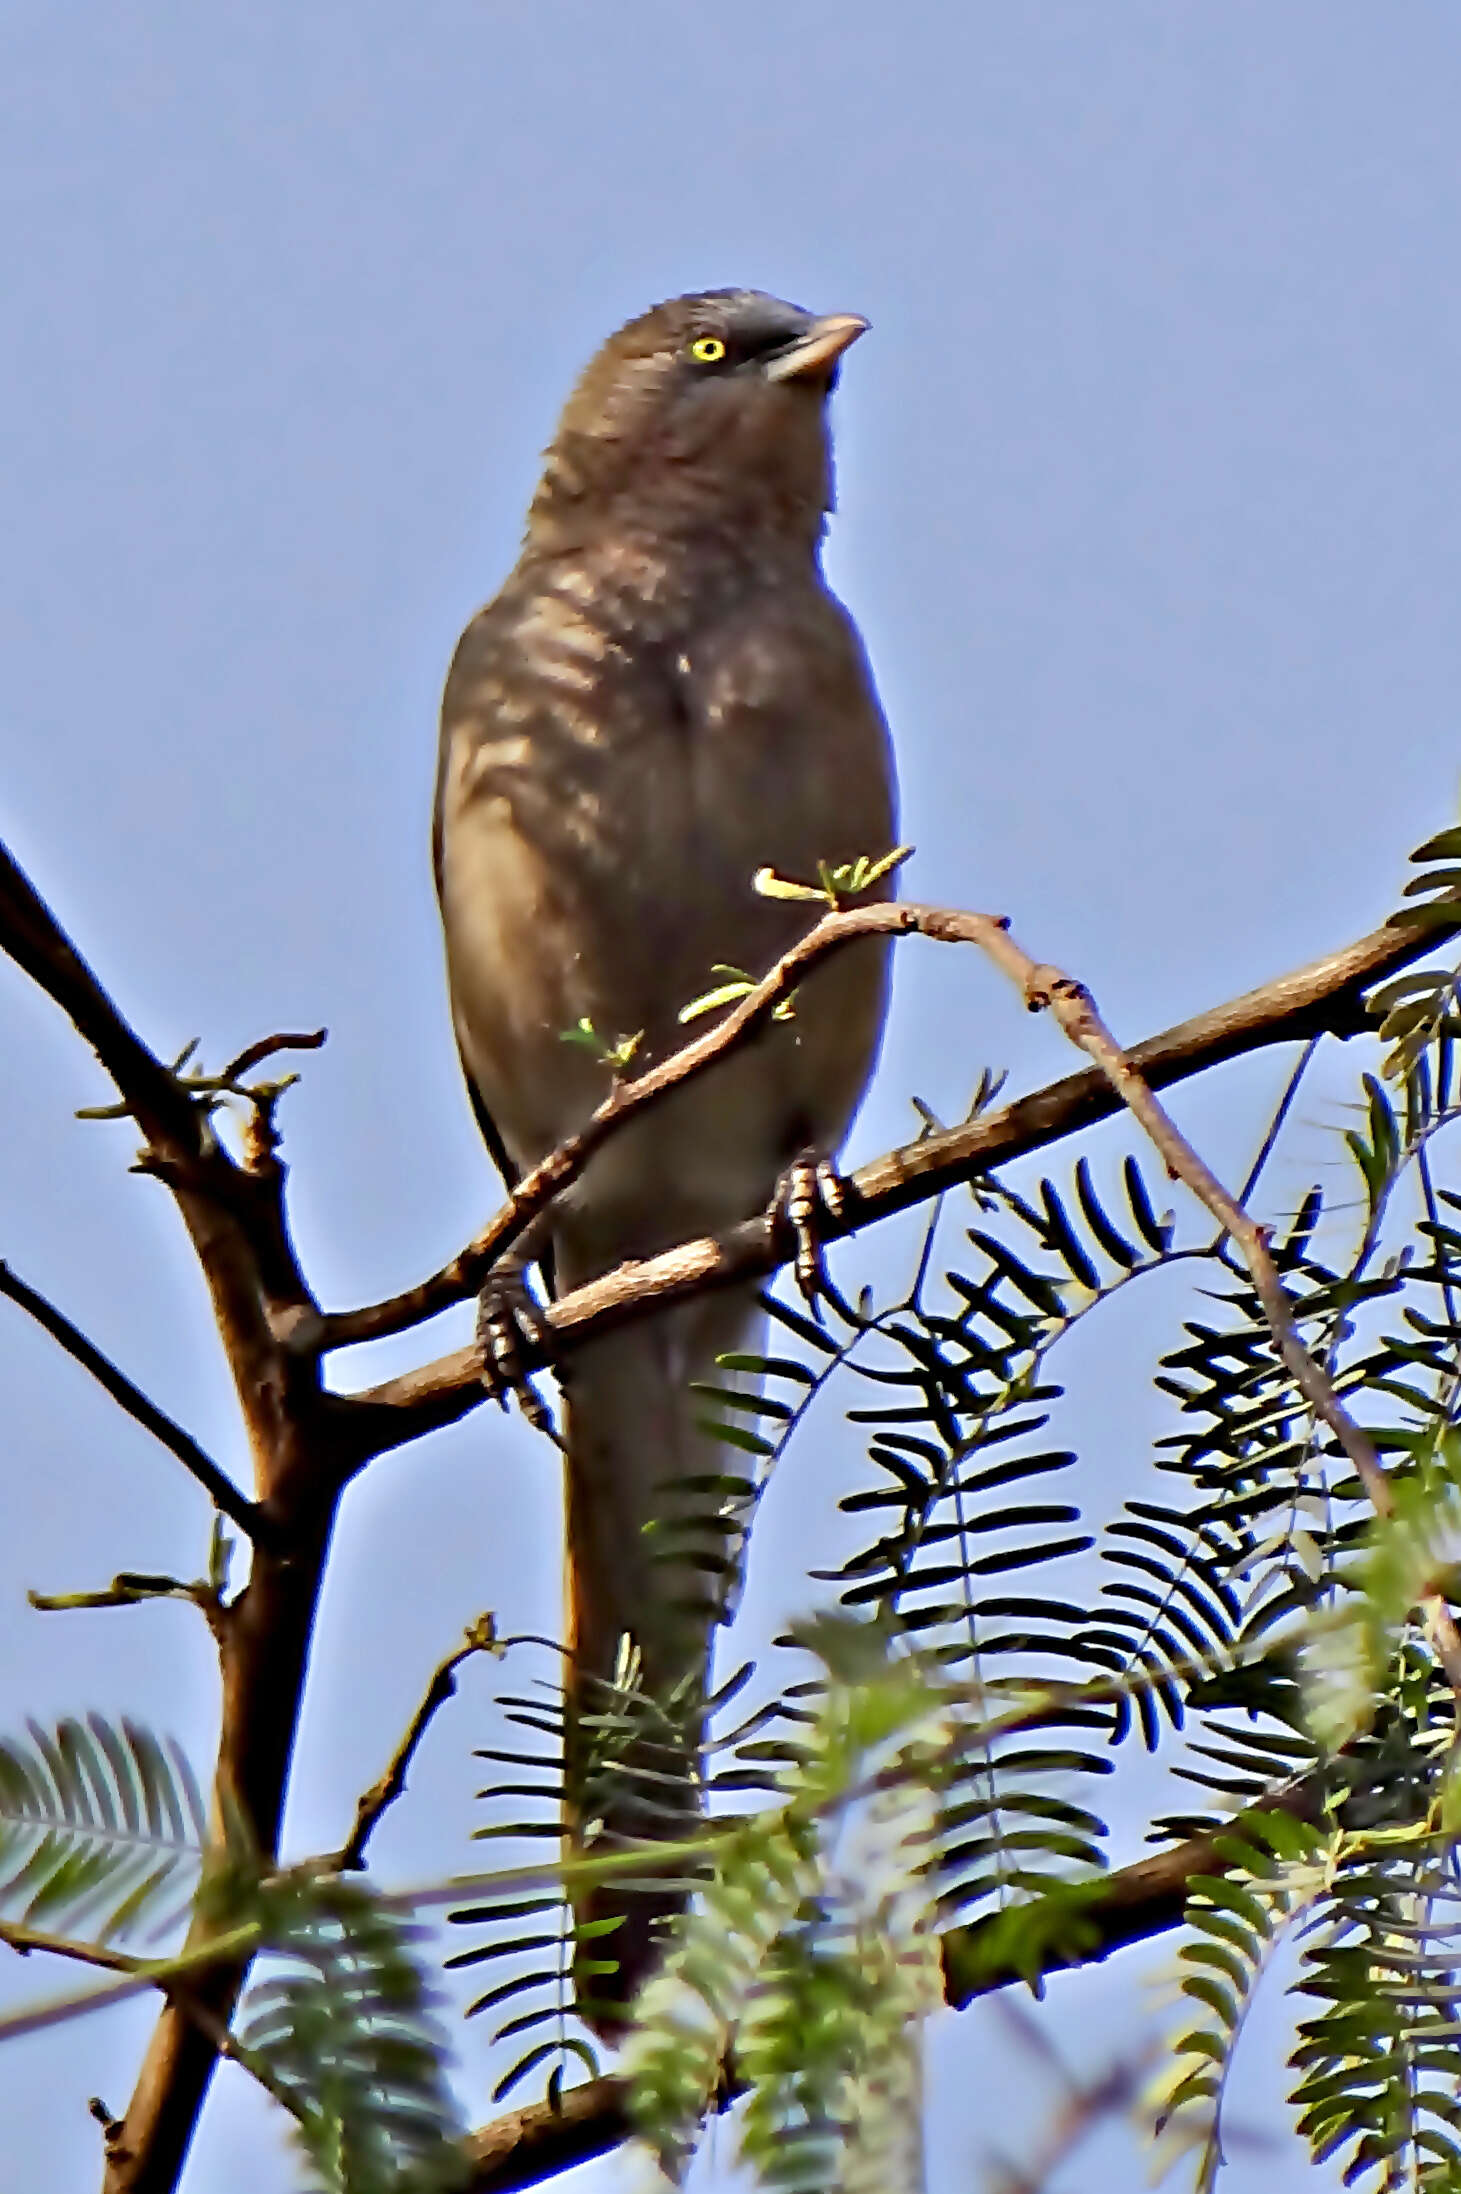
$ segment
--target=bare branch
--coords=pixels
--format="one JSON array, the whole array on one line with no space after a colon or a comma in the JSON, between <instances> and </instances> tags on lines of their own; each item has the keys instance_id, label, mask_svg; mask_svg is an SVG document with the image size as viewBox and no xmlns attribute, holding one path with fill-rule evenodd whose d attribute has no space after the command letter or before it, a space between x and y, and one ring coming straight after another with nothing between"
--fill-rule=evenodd
<instances>
[{"instance_id":1,"label":"bare branch","mask_svg":"<svg viewBox=\"0 0 1461 2194\"><path fill-rule=\"evenodd\" d=\"M948 923L999 924L991 917L945 915L944 910L882 903L828 913L714 1027L639 1078L617 1083L583 1129L526 1175L486 1227L440 1270L404 1293L354 1311L327 1314L312 1342L328 1349L404 1331L475 1293L487 1270L624 1123L745 1042L769 1021L812 966L864 936L919 933L956 942L981 941ZM1151 1086L1160 1087L1262 1046L1327 1033L1350 1036L1367 1026L1359 998L1366 988L1430 950L1461 928L1461 920L1420 930L1413 924L1388 924L1336 952L1149 1039L1129 1056ZM1098 1073L1064 1080L962 1127L940 1130L865 1167L854 1179L859 1210L848 1231L1045 1145L1120 1109ZM735 1278L770 1271L775 1263L742 1264Z\"/></svg>"},{"instance_id":2,"label":"bare branch","mask_svg":"<svg viewBox=\"0 0 1461 2194\"><path fill-rule=\"evenodd\" d=\"M207 1284L250 1443L257 1507L251 1508L223 1482L208 1487L216 1501L255 1540L251 1575L217 1622L223 1695L214 1801L242 1818L265 1862L275 1850L316 1605L342 1471L334 1450L334 1419L320 1391L317 1359L286 1349L280 1336L300 1319L319 1316L289 1239L267 1105L260 1110L245 1167L235 1164L212 1130L208 1095L196 1096L133 1030L9 854L0 847L0 947L62 1008L99 1058L145 1138L140 1167L168 1184L186 1225ZM106 2194L170 2194L179 2174L251 1950L241 1947L237 1959L202 1974L188 2004L170 2000L160 2017L124 2119L107 2149Z\"/></svg>"},{"instance_id":3,"label":"bare branch","mask_svg":"<svg viewBox=\"0 0 1461 2194\"><path fill-rule=\"evenodd\" d=\"M174 1195L203 1271L254 1451L256 1474L267 1478L267 1460L275 1444L278 1390L284 1370L274 1328L316 1308L295 1260L284 1222L278 1173L254 1176L234 1164L210 1126L206 1103L196 1102L178 1076L155 1055L132 1028L6 848L0 844L0 947L65 1012L110 1076L146 1141L138 1168L165 1181Z\"/></svg>"},{"instance_id":4,"label":"bare branch","mask_svg":"<svg viewBox=\"0 0 1461 2194\"><path fill-rule=\"evenodd\" d=\"M367 1844L384 1813L403 1794L409 1769L429 1726L440 1708L457 1692L455 1672L461 1664L478 1653L500 1651L492 1616L484 1613L467 1629L462 1644L445 1657L435 1670L413 1718L385 1773L360 1798L352 1831L334 1862L341 1872L363 1870Z\"/></svg>"},{"instance_id":5,"label":"bare branch","mask_svg":"<svg viewBox=\"0 0 1461 2194\"><path fill-rule=\"evenodd\" d=\"M1151 1037L1125 1056L1150 1090L1164 1088L1257 1049L1331 1033L1344 1038L1367 1029L1363 992L1461 929L1461 920L1421 931L1415 925L1387 924L1337 951ZM866 1227L1119 1113L1125 1100L1097 1065L954 1128L937 1131L869 1163L849 1178L846 1219L826 1223L827 1238ZM556 1361L601 1332L711 1290L767 1276L785 1262L789 1250L767 1218L762 1216L607 1274L546 1307L544 1348L523 1350L529 1368ZM462 1417L483 1400L477 1352L464 1348L351 1397L343 1405L353 1419L341 1443L360 1462ZM336 1314L325 1321L327 1346L397 1331L469 1296L476 1283L478 1254L516 1238L518 1207L511 1201L457 1259L411 1291L361 1311ZM1006 933L994 918L882 904L828 915L792 950L801 975L814 958L864 935L919 932L953 941L982 943ZM786 992L785 960L715 1029L656 1070L653 1102L674 1086L672 1071L698 1072L769 1017ZM632 1113L621 1096L599 1137L615 1131ZM574 1143L559 1184L573 1177L584 1155Z\"/></svg>"},{"instance_id":6,"label":"bare branch","mask_svg":"<svg viewBox=\"0 0 1461 2194\"><path fill-rule=\"evenodd\" d=\"M15 1923L0 1921L0 1942L22 1955L41 1952L62 1957L123 1974L133 1974L140 1962L133 1957L104 1945L76 1940Z\"/></svg>"},{"instance_id":7,"label":"bare branch","mask_svg":"<svg viewBox=\"0 0 1461 2194\"><path fill-rule=\"evenodd\" d=\"M258 1039L246 1047L227 1063L216 1078L218 1085L224 1088L239 1084L246 1073L282 1050L317 1050L326 1043L328 1031L321 1028L310 1032L280 1032Z\"/></svg>"},{"instance_id":8,"label":"bare branch","mask_svg":"<svg viewBox=\"0 0 1461 2194\"><path fill-rule=\"evenodd\" d=\"M219 1624L222 1613L217 1589L202 1579L191 1583L156 1573L119 1572L108 1587L65 1594L42 1594L32 1590L27 1593L28 1605L40 1612L63 1612L133 1606L163 1599L183 1600L199 1607L213 1625Z\"/></svg>"},{"instance_id":9,"label":"bare branch","mask_svg":"<svg viewBox=\"0 0 1461 2194\"><path fill-rule=\"evenodd\" d=\"M147 1047L128 1024L5 847L0 844L0 947L60 1006L95 1053L127 1102L149 1144L183 1162L199 1162L202 1152L199 1119L169 1070Z\"/></svg>"},{"instance_id":10,"label":"bare branch","mask_svg":"<svg viewBox=\"0 0 1461 2194\"><path fill-rule=\"evenodd\" d=\"M556 2106L544 2101L506 2114L469 2136L467 2145L472 2167L461 2194L503 2194L538 2184L620 2145L632 2132L627 2105L627 2082L605 2075L564 2092Z\"/></svg>"},{"instance_id":11,"label":"bare branch","mask_svg":"<svg viewBox=\"0 0 1461 2194\"><path fill-rule=\"evenodd\" d=\"M0 947L58 1004L96 1053L145 1139L139 1169L164 1181L174 1196L205 1277L250 1444L256 1504L252 1509L223 1482L208 1490L254 1543L250 1579L216 1619L223 1692L214 1802L241 1818L266 1864L276 1847L317 1601L344 1469L336 1448L337 1414L321 1391L317 1356L284 1345L291 1327L319 1316L289 1239L272 1116L273 1091L256 1091L243 1167L219 1143L208 1115L216 1093L195 1092L138 1037L10 855L0 846ZM175 2186L253 1946L241 1944L237 1956L202 1973L186 2004L174 1997L161 2014L124 2119L107 2147L106 2194L167 2194ZM256 1045L231 1064L240 1073L260 1060ZM97 2002L138 1984L112 1982ZM55 2015L43 2005L30 2021Z\"/></svg>"},{"instance_id":12,"label":"bare branch","mask_svg":"<svg viewBox=\"0 0 1461 2194\"><path fill-rule=\"evenodd\" d=\"M1034 1010L1049 1008L1071 1041L1093 1058L1157 1149L1173 1178L1180 1179L1209 1210L1243 1256L1283 1360L1310 1408L1331 1430L1351 1462L1377 1514L1389 1514L1392 1503L1388 1482L1373 1443L1342 1405L1326 1373L1299 1338L1291 1307L1268 1247L1268 1233L1231 1196L1176 1125L1104 1024L1087 987L1050 966L1039 966L1007 940L1006 965Z\"/></svg>"},{"instance_id":13,"label":"bare branch","mask_svg":"<svg viewBox=\"0 0 1461 2194\"><path fill-rule=\"evenodd\" d=\"M1216 1218L1242 1254L1281 1357L1314 1415L1328 1427L1353 1467L1377 1517L1393 1514L1394 1497L1373 1441L1344 1407L1324 1365L1305 1347L1269 1247L1269 1233L1234 1200L1179 1129L1104 1024L1087 987L1053 967L1035 964L1007 935L986 945L1018 984L1032 1010L1050 1009L1069 1039L1093 1059L1161 1154L1172 1177L1182 1180ZM1461 1700L1461 1638L1445 1594L1432 1590L1420 1600L1429 1637L1457 1700Z\"/></svg>"},{"instance_id":14,"label":"bare branch","mask_svg":"<svg viewBox=\"0 0 1461 2194\"><path fill-rule=\"evenodd\" d=\"M269 1525L255 1503L248 1500L184 1429L151 1401L116 1365L51 1302L20 1278L7 1263L0 1259L0 1295L10 1300L39 1324L71 1358L87 1370L124 1412L156 1438L202 1486L217 1507L251 1540L266 1534Z\"/></svg>"}]
</instances>

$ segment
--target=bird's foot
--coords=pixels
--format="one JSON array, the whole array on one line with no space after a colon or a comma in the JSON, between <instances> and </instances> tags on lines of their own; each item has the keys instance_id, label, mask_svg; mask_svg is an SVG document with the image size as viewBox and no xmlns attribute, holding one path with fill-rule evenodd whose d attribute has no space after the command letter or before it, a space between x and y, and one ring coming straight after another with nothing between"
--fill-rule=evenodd
<instances>
[{"instance_id":1,"label":"bird's foot","mask_svg":"<svg viewBox=\"0 0 1461 2194\"><path fill-rule=\"evenodd\" d=\"M830 1220L840 1233L847 1209L846 1183L828 1157L808 1148L793 1159L778 1182L769 1211L773 1222L789 1231L794 1241L794 1271L797 1284L810 1307L817 1312L822 1297L830 1292L823 1259L823 1241Z\"/></svg>"},{"instance_id":2,"label":"bird's foot","mask_svg":"<svg viewBox=\"0 0 1461 2194\"><path fill-rule=\"evenodd\" d=\"M536 1430L557 1441L558 1436L549 1410L534 1386L523 1359L524 1348L542 1348L547 1338L547 1325L541 1309L528 1289L523 1263L505 1258L486 1278L478 1298L475 1335L482 1385L505 1411L515 1396L524 1417Z\"/></svg>"}]
</instances>

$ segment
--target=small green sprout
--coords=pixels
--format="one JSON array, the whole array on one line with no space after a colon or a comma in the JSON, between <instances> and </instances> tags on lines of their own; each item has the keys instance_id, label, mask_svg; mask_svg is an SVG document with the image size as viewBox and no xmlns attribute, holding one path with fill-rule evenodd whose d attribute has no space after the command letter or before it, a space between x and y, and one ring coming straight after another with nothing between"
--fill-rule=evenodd
<instances>
[{"instance_id":1,"label":"small green sprout","mask_svg":"<svg viewBox=\"0 0 1461 2194\"><path fill-rule=\"evenodd\" d=\"M612 1042L599 1036L590 1018L583 1015L572 1029L560 1032L560 1041L588 1051L602 1064L619 1074L630 1064L643 1040L643 1031L621 1036Z\"/></svg>"},{"instance_id":2,"label":"small green sprout","mask_svg":"<svg viewBox=\"0 0 1461 2194\"><path fill-rule=\"evenodd\" d=\"M915 848L904 844L876 858L861 854L851 863L832 865L825 862L818 863L819 882L815 886L782 877L768 866L758 870L752 882L758 894L770 898L822 904L835 911L852 900L865 896L872 888L909 858Z\"/></svg>"}]
</instances>

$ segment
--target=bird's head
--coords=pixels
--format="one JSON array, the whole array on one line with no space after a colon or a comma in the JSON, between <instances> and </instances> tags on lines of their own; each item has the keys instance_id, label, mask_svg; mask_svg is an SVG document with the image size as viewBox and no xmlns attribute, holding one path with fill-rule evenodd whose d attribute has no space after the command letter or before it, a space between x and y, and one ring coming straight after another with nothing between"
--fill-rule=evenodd
<instances>
[{"instance_id":1,"label":"bird's head","mask_svg":"<svg viewBox=\"0 0 1461 2194\"><path fill-rule=\"evenodd\" d=\"M834 495L826 407L842 354L868 325L854 314L818 316L758 291L727 289L680 297L657 305L612 335L587 366L564 410L530 514L528 538L571 539L586 524L606 519L674 530L708 524L769 524L818 540Z\"/></svg>"}]
</instances>

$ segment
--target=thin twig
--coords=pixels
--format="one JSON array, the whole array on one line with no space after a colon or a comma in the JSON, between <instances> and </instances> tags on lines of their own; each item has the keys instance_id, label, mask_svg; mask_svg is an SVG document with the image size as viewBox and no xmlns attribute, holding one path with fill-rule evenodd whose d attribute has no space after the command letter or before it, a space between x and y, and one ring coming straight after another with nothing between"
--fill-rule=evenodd
<instances>
[{"instance_id":1,"label":"thin twig","mask_svg":"<svg viewBox=\"0 0 1461 2194\"><path fill-rule=\"evenodd\" d=\"M1214 1216L1242 1254L1282 1358L1309 1406L1333 1433L1352 1464L1377 1514L1388 1515L1394 1505L1388 1482L1373 1442L1346 1411L1327 1375L1302 1342L1268 1243L1268 1231L1242 1209L1184 1136L1104 1024L1087 987L1055 969L1037 964L1011 944L1004 960L1034 1010L1049 1009L1071 1041L1093 1058L1157 1149L1172 1176L1183 1181Z\"/></svg>"},{"instance_id":2,"label":"thin twig","mask_svg":"<svg viewBox=\"0 0 1461 2194\"><path fill-rule=\"evenodd\" d=\"M300 1331L300 1344L333 1348L405 1331L474 1295L486 1270L626 1121L745 1040L768 1020L812 965L861 937L935 931L919 918L941 910L881 904L829 912L718 1024L647 1074L615 1086L586 1127L522 1180L483 1230L440 1270L401 1293L355 1310L325 1314L315 1332ZM1264 1045L1331 1033L1349 1035L1366 1026L1360 994L1385 975L1425 954L1461 926L1460 920L1429 932L1387 924L1337 951L1150 1038L1129 1055L1152 1088L1165 1086ZM1121 1108L1102 1073L1071 1077L956 1127L936 1130L864 1167L852 1178L856 1207L850 1223L861 1227L1111 1115ZM732 1278L763 1276L783 1260L738 1229Z\"/></svg>"},{"instance_id":3,"label":"thin twig","mask_svg":"<svg viewBox=\"0 0 1461 2194\"><path fill-rule=\"evenodd\" d=\"M435 1715L456 1692L456 1670L474 1654L500 1652L493 1617L484 1613L468 1627L462 1644L440 1662L385 1773L360 1798L351 1834L333 1862L340 1871L358 1871L364 1868L366 1846L385 1812L403 1794L414 1757Z\"/></svg>"},{"instance_id":4,"label":"thin twig","mask_svg":"<svg viewBox=\"0 0 1461 2194\"><path fill-rule=\"evenodd\" d=\"M999 2006L1015 2034L1063 2089L1060 2101L1053 2111L1047 2105L1040 2111L1041 2131L1032 2160L1024 2165L1011 2161L996 2147L991 2150L991 2169L986 2181L991 2194L1049 2194L1052 2180L1093 2133L1116 2117L1125 2116L1138 2099L1160 2046L1153 2038L1117 2056L1091 2079L1082 2079L1066 2064L1044 2029L1022 2007L1007 2003Z\"/></svg>"},{"instance_id":5,"label":"thin twig","mask_svg":"<svg viewBox=\"0 0 1461 2194\"><path fill-rule=\"evenodd\" d=\"M225 1087L239 1083L245 1073L280 1051L289 1050L318 1050L327 1040L327 1029L321 1028L310 1032L280 1032L259 1039L247 1046L224 1066L216 1078L218 1084Z\"/></svg>"},{"instance_id":6,"label":"thin twig","mask_svg":"<svg viewBox=\"0 0 1461 2194\"><path fill-rule=\"evenodd\" d=\"M81 1962L121 1974L133 1974L141 1961L109 1946L77 1940L16 1923L0 1921L0 1942L23 1955L40 1952Z\"/></svg>"},{"instance_id":7,"label":"thin twig","mask_svg":"<svg viewBox=\"0 0 1461 2194\"><path fill-rule=\"evenodd\" d=\"M183 1600L199 1607L213 1623L218 1617L220 1603L218 1589L202 1579L191 1583L159 1574L136 1572L119 1572L108 1587L56 1595L42 1594L30 1589L27 1594L28 1605L39 1612L65 1612L103 1609L144 1604L161 1599Z\"/></svg>"},{"instance_id":8,"label":"thin twig","mask_svg":"<svg viewBox=\"0 0 1461 2194\"><path fill-rule=\"evenodd\" d=\"M1036 963L1004 932L998 939L986 939L986 948L1020 986L1031 1010L1050 1010L1068 1037L1094 1060L1166 1162L1170 1175L1183 1181L1213 1215L1241 1251L1283 1362L1314 1415L1329 1428L1351 1463L1377 1517L1391 1516L1395 1497L1373 1441L1345 1408L1325 1368L1304 1345L1269 1245L1269 1229L1259 1224L1235 1201L1184 1136L1104 1024L1087 987L1053 967ZM1445 1595L1428 1589L1419 1601L1428 1634L1455 1697L1461 1702L1461 1638Z\"/></svg>"},{"instance_id":9,"label":"thin twig","mask_svg":"<svg viewBox=\"0 0 1461 2194\"><path fill-rule=\"evenodd\" d=\"M269 1523L256 1504L248 1500L184 1429L155 1404L63 1313L0 1259L0 1296L8 1298L40 1325L74 1361L81 1365L120 1407L164 1446L207 1492L217 1508L254 1542L267 1535Z\"/></svg>"},{"instance_id":10,"label":"thin twig","mask_svg":"<svg viewBox=\"0 0 1461 2194\"><path fill-rule=\"evenodd\" d=\"M1166 1087L1271 1043L1311 1039L1325 1030L1348 1036L1368 1026L1361 994L1384 975L1421 955L1449 931L1385 925L1336 952L1147 1039L1127 1056L1149 1088ZM873 1161L849 1178L844 1220L827 1219L826 1238L861 1229L1120 1112L1124 1102L1101 1067L1093 1066L954 1128L939 1130ZM522 1346L526 1369L560 1361L592 1337L706 1292L766 1277L787 1260L778 1230L763 1215L612 1272L545 1306L539 1343ZM458 1419L483 1401L478 1354L464 1348L341 1400L343 1453L354 1456L349 1468ZM484 1243L507 1238L516 1208L510 1202L459 1257L413 1289L362 1310L333 1314L323 1320L324 1346L394 1333L434 1315L474 1291L475 1260ZM916 931L974 944L1003 927L992 918L880 904L828 915L800 942L797 966L858 936ZM743 1038L755 1016L768 1017L784 994L783 961L693 1051L701 1067L731 1041L732 1022ZM657 1069L660 1089L685 1052ZM621 1097L613 1120L630 1117Z\"/></svg>"},{"instance_id":11,"label":"thin twig","mask_svg":"<svg viewBox=\"0 0 1461 2194\"><path fill-rule=\"evenodd\" d=\"M1309 1038L1292 1070L1237 1198L1238 1203L1245 1207L1250 1203L1320 1043L1320 1036L1316 1034ZM1219 1248L1226 1235L1219 1235L1213 1249Z\"/></svg>"},{"instance_id":12,"label":"thin twig","mask_svg":"<svg viewBox=\"0 0 1461 2194\"><path fill-rule=\"evenodd\" d=\"M248 2071L283 2106L298 2118L304 2115L297 2097L275 2079L266 2063L236 2040L224 2019L185 1988L153 1980L146 1971L146 1962L103 1944L82 1942L12 1923L0 1922L0 1941L24 1956L38 1951L77 1961L125 1976L123 1983L99 1991L79 2007L72 2001L71 2014L112 2004L149 1986L166 1986L168 1995L207 2038L218 2053ZM18 2027L14 2031L35 2031L65 2015L60 2006L52 2006L50 2017L41 2016L29 2029Z\"/></svg>"}]
</instances>

